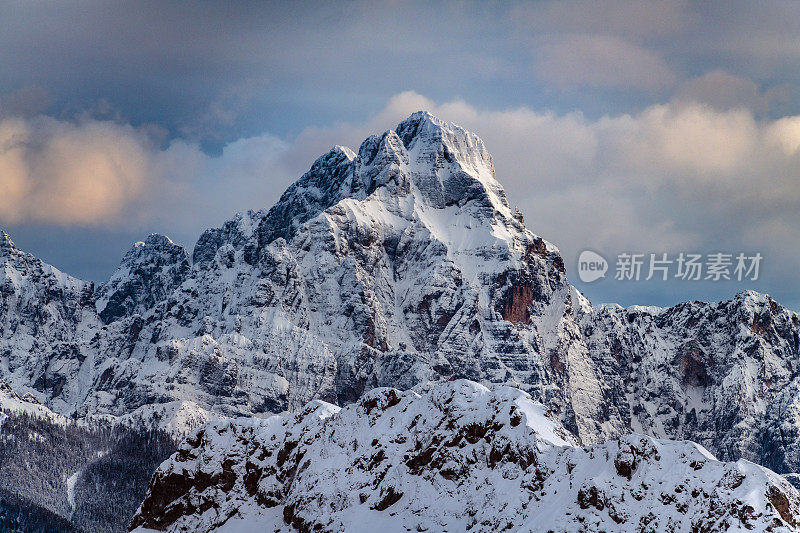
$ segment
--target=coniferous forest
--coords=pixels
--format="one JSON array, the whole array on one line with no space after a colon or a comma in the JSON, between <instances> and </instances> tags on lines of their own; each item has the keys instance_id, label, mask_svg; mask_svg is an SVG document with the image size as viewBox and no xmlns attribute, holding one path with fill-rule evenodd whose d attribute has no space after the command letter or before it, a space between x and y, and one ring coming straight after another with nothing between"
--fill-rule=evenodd
<instances>
[{"instance_id":1,"label":"coniferous forest","mask_svg":"<svg viewBox=\"0 0 800 533\"><path fill-rule=\"evenodd\" d=\"M102 532L126 531L130 520L144 496L150 477L157 466L175 450L175 444L169 436L157 430L139 431L128 428L111 427L107 422L83 423L59 423L22 413L4 413L0 435L0 477L5 483L0 490L0 531L67 531Z\"/></svg>"}]
</instances>

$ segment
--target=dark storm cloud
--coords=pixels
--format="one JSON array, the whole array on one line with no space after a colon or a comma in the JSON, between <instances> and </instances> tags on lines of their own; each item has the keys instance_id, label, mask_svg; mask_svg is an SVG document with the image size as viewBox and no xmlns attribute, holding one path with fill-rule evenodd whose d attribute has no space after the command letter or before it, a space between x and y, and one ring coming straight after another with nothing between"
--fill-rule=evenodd
<instances>
[{"instance_id":1,"label":"dark storm cloud","mask_svg":"<svg viewBox=\"0 0 800 533\"><path fill-rule=\"evenodd\" d=\"M411 86L445 96L468 80L511 74L501 53L502 28L488 28L473 16L479 11L503 18L500 8L463 8L456 4L440 8L407 5L385 6L349 3L163 2L55 4L51 3L7 3L3 9L4 29L0 34L0 61L5 69L0 85L6 94L35 83L55 94L57 107L68 110L89 107L97 98L105 98L135 122L167 122L173 132L201 137L226 134L228 140L241 135L235 124L257 133L269 126L281 133L299 128L294 116L298 115L308 122L313 115L326 122L352 115L366 117L365 104L375 109L390 95ZM262 120L249 118L254 110L262 113Z\"/></svg>"},{"instance_id":2,"label":"dark storm cloud","mask_svg":"<svg viewBox=\"0 0 800 533\"><path fill-rule=\"evenodd\" d=\"M297 124L326 123L347 119L364 119L400 90L413 89L442 100L456 96L486 107L528 105L565 111L578 108L593 114L618 113L668 97L678 84L717 69L753 81L763 90L776 85L798 83L797 52L799 5L791 3L764 4L612 1L582 2L484 3L418 3L154 2L5 3L2 8L3 28L0 34L1 93L36 85L52 93L54 113L84 110L103 97L134 123L157 122L169 127L173 134L219 142L268 130L279 135L301 129Z\"/></svg>"}]
</instances>

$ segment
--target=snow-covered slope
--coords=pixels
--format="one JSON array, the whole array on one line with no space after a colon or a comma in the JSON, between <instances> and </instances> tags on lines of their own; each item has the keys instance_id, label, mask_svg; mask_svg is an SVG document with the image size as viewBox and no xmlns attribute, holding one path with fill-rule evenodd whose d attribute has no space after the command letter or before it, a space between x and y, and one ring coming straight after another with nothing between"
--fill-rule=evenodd
<instances>
[{"instance_id":1,"label":"snow-covered slope","mask_svg":"<svg viewBox=\"0 0 800 533\"><path fill-rule=\"evenodd\" d=\"M119 416L104 414L96 414L76 419L69 418L53 411L41 403L31 395L19 396L6 382L0 381L0 429L2 429L3 418L7 414L23 414L35 419L43 420L59 426L74 424L81 426L94 427L101 426L109 429L126 428L136 431L146 432L157 429L165 433L177 443L194 429L208 422L213 418L209 412L192 402L180 401L145 405L126 414Z\"/></svg>"},{"instance_id":2,"label":"snow-covered slope","mask_svg":"<svg viewBox=\"0 0 800 533\"><path fill-rule=\"evenodd\" d=\"M52 411L40 403L33 397L29 395L23 396L18 395L7 383L0 381L0 429L2 429L2 421L6 413L25 414L34 418L45 420L57 425L63 425L69 422L67 418Z\"/></svg>"},{"instance_id":3,"label":"snow-covered slope","mask_svg":"<svg viewBox=\"0 0 800 533\"><path fill-rule=\"evenodd\" d=\"M800 518L800 495L785 479L750 462L721 463L699 445L634 435L584 448L576 447L573 438L546 409L522 391L506 387L487 388L471 381L460 380L435 386L421 395L387 388L370 391L357 402L341 408L319 401L310 402L298 415L214 422L196 431L154 475L147 496L134 519L133 527L172 531L504 531L793 531Z\"/></svg>"},{"instance_id":4,"label":"snow-covered slope","mask_svg":"<svg viewBox=\"0 0 800 533\"><path fill-rule=\"evenodd\" d=\"M86 357L85 341L94 335L100 324L94 305L94 286L65 274L18 249L5 232L0 231L0 378L20 394L31 393L41 401L51 404L58 410L66 410L68 405L82 400L72 395L72 387L84 389L90 385L82 379L82 365Z\"/></svg>"},{"instance_id":5,"label":"snow-covered slope","mask_svg":"<svg viewBox=\"0 0 800 533\"><path fill-rule=\"evenodd\" d=\"M271 209L241 214L201 236L191 255L157 234L134 246L110 280L99 287L71 278L16 248L5 233L0 241L3 292L0 301L0 377L20 394L30 394L57 413L79 417L159 412L180 413L182 431L208 418L273 414L300 409L313 398L344 405L380 385L406 389L415 385L458 378L518 387L544 404L583 445L597 443L635 431L662 438L688 438L701 443L722 459L751 459L783 472L800 471L800 382L799 318L767 297L747 292L718 305L694 302L663 310L595 308L568 283L559 250L525 228L521 216L510 209L486 148L477 135L425 113L416 113L392 130L365 140L357 152L338 146L318 159Z\"/></svg>"}]
</instances>

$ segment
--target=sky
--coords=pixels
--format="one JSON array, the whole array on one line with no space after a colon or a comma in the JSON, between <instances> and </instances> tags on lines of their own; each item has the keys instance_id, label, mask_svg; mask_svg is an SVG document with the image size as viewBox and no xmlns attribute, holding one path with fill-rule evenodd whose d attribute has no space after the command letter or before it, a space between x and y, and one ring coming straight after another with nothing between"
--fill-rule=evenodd
<instances>
[{"instance_id":1,"label":"sky","mask_svg":"<svg viewBox=\"0 0 800 533\"><path fill-rule=\"evenodd\" d=\"M571 281L594 302L667 306L685 300L722 300L748 288L765 292L792 309L800 311L800 89L800 2L769 2L383 2L8 2L0 0L0 225L20 247L72 275L101 282L108 278L129 246L153 232L165 233L190 250L203 230L220 224L239 211L269 207L318 157L336 143L356 148L368 134L384 132L420 108L465 126L483 138L494 158L497 176L530 229L561 248ZM680 253L731 254L730 281L676 279L677 263L671 263L667 279L614 280L621 253L644 254L641 278L646 278L649 254L675 261ZM605 278L583 283L578 275L578 255L586 249L600 254L609 264ZM733 270L737 255L762 256L757 279L736 280Z\"/></svg>"}]
</instances>

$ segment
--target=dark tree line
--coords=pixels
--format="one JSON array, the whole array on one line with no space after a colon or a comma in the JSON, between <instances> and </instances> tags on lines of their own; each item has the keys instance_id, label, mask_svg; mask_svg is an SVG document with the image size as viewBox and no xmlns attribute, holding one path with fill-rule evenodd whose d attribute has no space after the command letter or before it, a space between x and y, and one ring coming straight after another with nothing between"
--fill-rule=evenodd
<instances>
[{"instance_id":1,"label":"dark tree line","mask_svg":"<svg viewBox=\"0 0 800 533\"><path fill-rule=\"evenodd\" d=\"M175 451L176 445L166 433L152 429L114 428L106 422L59 424L23 413L7 413L0 427L0 486L4 489L0 496L0 531L71 531L56 524L70 524L74 531L97 532L126 531L129 522L144 497L150 477L160 463ZM77 472L73 502L68 499L67 480ZM49 529L41 524L54 524L55 529Z\"/></svg>"},{"instance_id":2,"label":"dark tree line","mask_svg":"<svg viewBox=\"0 0 800 533\"><path fill-rule=\"evenodd\" d=\"M64 517L36 505L24 498L0 488L0 531L11 532L22 531L34 533L71 533L80 531Z\"/></svg>"}]
</instances>

